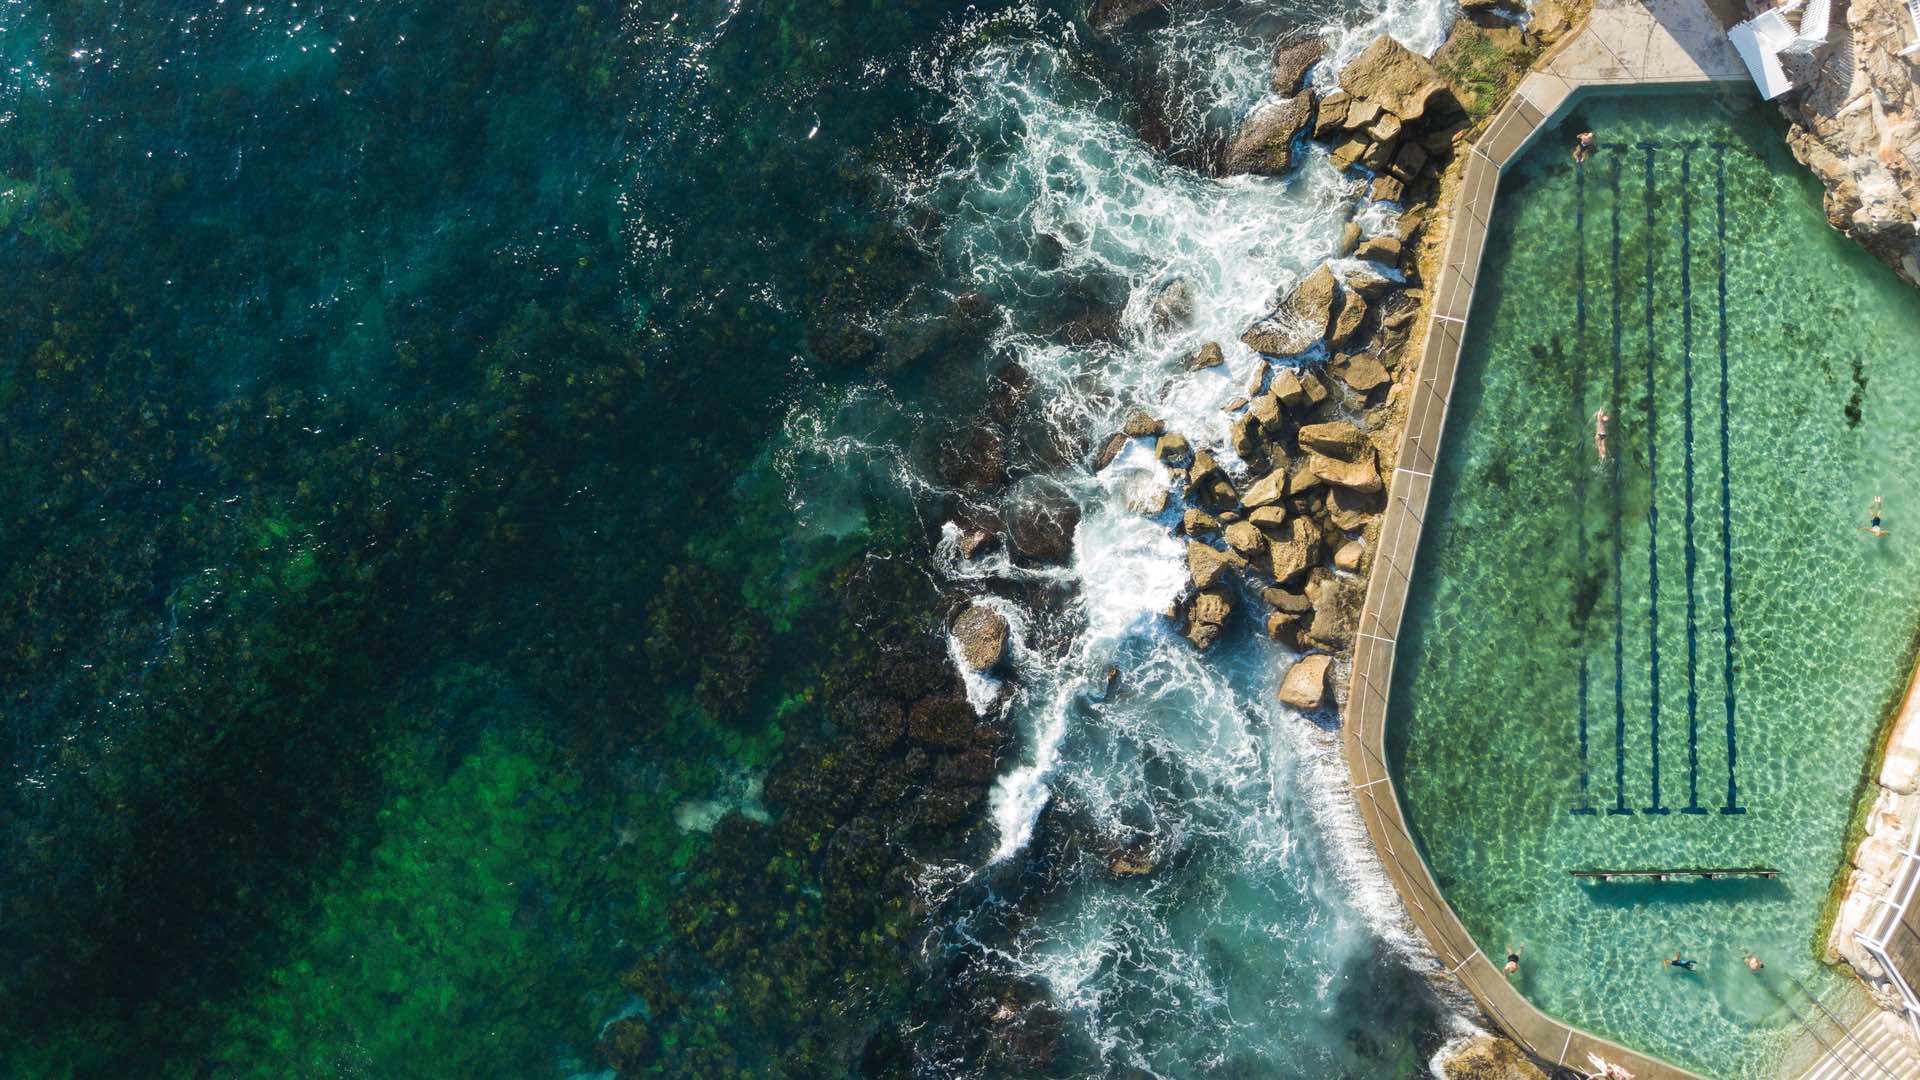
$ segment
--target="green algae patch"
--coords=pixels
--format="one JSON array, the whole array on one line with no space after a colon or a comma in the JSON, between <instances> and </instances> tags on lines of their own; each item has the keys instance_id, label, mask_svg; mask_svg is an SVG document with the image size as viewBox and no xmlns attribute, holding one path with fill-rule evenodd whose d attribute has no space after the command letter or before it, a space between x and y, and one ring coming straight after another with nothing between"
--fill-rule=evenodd
<instances>
[{"instance_id":1,"label":"green algae patch","mask_svg":"<svg viewBox=\"0 0 1920 1080\"><path fill-rule=\"evenodd\" d=\"M414 739L386 756L390 799L377 816L377 841L338 871L286 959L270 972L233 1021L217 1055L222 1071L256 1076L323 1075L356 1068L374 1075L533 1075L554 1070L557 1046L586 1044L621 942L615 920L634 905L612 881L648 879L636 846L607 843L614 825L607 805L594 806L546 737L525 730L494 730L481 735L474 750L444 774L436 747Z\"/></svg>"}]
</instances>

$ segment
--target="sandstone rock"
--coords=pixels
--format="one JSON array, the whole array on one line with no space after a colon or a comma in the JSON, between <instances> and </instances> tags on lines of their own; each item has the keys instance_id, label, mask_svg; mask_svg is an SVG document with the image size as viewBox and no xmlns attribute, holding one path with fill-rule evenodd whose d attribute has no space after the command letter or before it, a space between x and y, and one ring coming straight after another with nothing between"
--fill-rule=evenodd
<instances>
[{"instance_id":1,"label":"sandstone rock","mask_svg":"<svg viewBox=\"0 0 1920 1080\"><path fill-rule=\"evenodd\" d=\"M990 608L977 604L970 604L953 624L952 631L959 643L964 661L974 671L985 672L997 666L1005 659L1009 634L1009 624L1004 617Z\"/></svg>"},{"instance_id":2,"label":"sandstone rock","mask_svg":"<svg viewBox=\"0 0 1920 1080\"><path fill-rule=\"evenodd\" d=\"M1286 172L1291 165L1293 143L1310 121L1313 107L1311 95L1300 94L1290 97L1263 100L1250 111L1227 145L1222 161L1222 172L1226 175L1247 174L1275 176Z\"/></svg>"},{"instance_id":3,"label":"sandstone rock","mask_svg":"<svg viewBox=\"0 0 1920 1080\"><path fill-rule=\"evenodd\" d=\"M1275 610L1298 615L1311 611L1311 604L1303 594L1277 587L1270 587L1262 591L1262 600Z\"/></svg>"},{"instance_id":4,"label":"sandstone rock","mask_svg":"<svg viewBox=\"0 0 1920 1080\"><path fill-rule=\"evenodd\" d=\"M1527 31L1541 47L1551 45L1564 37L1572 25L1566 6L1558 0L1536 0L1531 9Z\"/></svg>"},{"instance_id":5,"label":"sandstone rock","mask_svg":"<svg viewBox=\"0 0 1920 1080\"><path fill-rule=\"evenodd\" d=\"M994 533L982 528L975 528L963 532L957 543L958 551L962 559L970 560L988 551L999 539Z\"/></svg>"},{"instance_id":6,"label":"sandstone rock","mask_svg":"<svg viewBox=\"0 0 1920 1080\"><path fill-rule=\"evenodd\" d=\"M1333 658L1325 654L1314 654L1298 660L1290 667L1283 680L1278 696L1282 703L1303 710L1319 709L1326 699L1326 677Z\"/></svg>"},{"instance_id":7,"label":"sandstone rock","mask_svg":"<svg viewBox=\"0 0 1920 1080\"><path fill-rule=\"evenodd\" d=\"M1265 553L1267 546L1267 540L1257 526L1247 521L1239 521L1226 527L1225 534L1226 542L1234 551L1250 560L1256 559Z\"/></svg>"},{"instance_id":8,"label":"sandstone rock","mask_svg":"<svg viewBox=\"0 0 1920 1080\"><path fill-rule=\"evenodd\" d=\"M1251 462L1261 451L1263 447L1259 422L1253 415L1249 414L1236 419L1230 427L1230 441L1236 454L1244 460Z\"/></svg>"},{"instance_id":9,"label":"sandstone rock","mask_svg":"<svg viewBox=\"0 0 1920 1080\"><path fill-rule=\"evenodd\" d=\"M1248 403L1248 399L1243 396L1232 398L1222 406L1222 411L1229 413L1237 412L1246 407Z\"/></svg>"},{"instance_id":10,"label":"sandstone rock","mask_svg":"<svg viewBox=\"0 0 1920 1080\"><path fill-rule=\"evenodd\" d=\"M1324 486L1326 481L1313 470L1307 456L1303 456L1293 463L1288 476L1288 491L1294 495L1300 495Z\"/></svg>"},{"instance_id":11,"label":"sandstone rock","mask_svg":"<svg viewBox=\"0 0 1920 1080\"><path fill-rule=\"evenodd\" d=\"M1122 425L1122 434L1131 437L1160 436L1165 430L1163 421L1154 418L1143 409L1134 409L1128 415Z\"/></svg>"},{"instance_id":12,"label":"sandstone rock","mask_svg":"<svg viewBox=\"0 0 1920 1080\"><path fill-rule=\"evenodd\" d=\"M1366 300L1353 290L1342 290L1338 311L1327 338L1330 346L1339 347L1353 340L1362 328L1367 310Z\"/></svg>"},{"instance_id":13,"label":"sandstone rock","mask_svg":"<svg viewBox=\"0 0 1920 1080\"><path fill-rule=\"evenodd\" d=\"M1306 518L1294 517L1288 523L1289 538L1270 542L1268 566L1270 574L1277 583L1284 586L1304 573L1318 561L1320 537L1319 530Z\"/></svg>"},{"instance_id":14,"label":"sandstone rock","mask_svg":"<svg viewBox=\"0 0 1920 1080\"><path fill-rule=\"evenodd\" d=\"M1326 140L1345 126L1348 109L1352 99L1348 94L1337 89L1319 97L1312 137L1318 140Z\"/></svg>"},{"instance_id":15,"label":"sandstone rock","mask_svg":"<svg viewBox=\"0 0 1920 1080\"><path fill-rule=\"evenodd\" d=\"M1377 173L1385 170L1391 162L1397 148L1396 143L1392 140L1377 140L1370 143L1360 158L1359 163L1369 170Z\"/></svg>"},{"instance_id":16,"label":"sandstone rock","mask_svg":"<svg viewBox=\"0 0 1920 1080\"><path fill-rule=\"evenodd\" d=\"M1360 540L1352 540L1341 546L1333 555L1333 565L1338 569L1349 572L1357 572L1360 568L1365 552L1365 546Z\"/></svg>"},{"instance_id":17,"label":"sandstone rock","mask_svg":"<svg viewBox=\"0 0 1920 1080\"><path fill-rule=\"evenodd\" d=\"M1405 186L1402 180L1386 173L1374 176L1369 185L1369 197L1375 201L1392 202L1402 202L1405 197Z\"/></svg>"},{"instance_id":18,"label":"sandstone rock","mask_svg":"<svg viewBox=\"0 0 1920 1080\"><path fill-rule=\"evenodd\" d=\"M1387 35L1381 35L1341 70L1338 81L1341 88L1358 100L1372 104L1407 121L1417 120L1425 116L1430 106L1450 95L1447 85L1433 64L1409 50Z\"/></svg>"},{"instance_id":19,"label":"sandstone rock","mask_svg":"<svg viewBox=\"0 0 1920 1080\"><path fill-rule=\"evenodd\" d=\"M1332 650L1342 649L1351 642L1364 596L1364 583L1360 579L1338 577L1319 569L1307 585L1306 593L1314 611L1303 639L1311 644Z\"/></svg>"},{"instance_id":20,"label":"sandstone rock","mask_svg":"<svg viewBox=\"0 0 1920 1080\"><path fill-rule=\"evenodd\" d=\"M1146 481L1130 486L1125 497L1126 505L1130 511L1150 517L1158 515L1166 510L1170 499L1170 492L1156 480Z\"/></svg>"},{"instance_id":21,"label":"sandstone rock","mask_svg":"<svg viewBox=\"0 0 1920 1080\"><path fill-rule=\"evenodd\" d=\"M1344 275L1345 285L1369 301L1377 300L1386 295L1393 287L1394 282L1367 264L1362 264L1347 271Z\"/></svg>"},{"instance_id":22,"label":"sandstone rock","mask_svg":"<svg viewBox=\"0 0 1920 1080\"><path fill-rule=\"evenodd\" d=\"M1352 389L1364 393L1371 391L1389 382L1391 377L1378 358L1371 354L1364 353L1349 356L1335 369L1338 376Z\"/></svg>"},{"instance_id":23,"label":"sandstone rock","mask_svg":"<svg viewBox=\"0 0 1920 1080\"><path fill-rule=\"evenodd\" d=\"M1201 510L1190 508L1185 511L1182 521L1181 532L1191 536L1220 532L1221 523L1211 515Z\"/></svg>"},{"instance_id":24,"label":"sandstone rock","mask_svg":"<svg viewBox=\"0 0 1920 1080\"><path fill-rule=\"evenodd\" d=\"M1266 435L1276 435L1282 430L1284 416L1281 399L1275 391L1259 396L1250 403L1248 415ZM1277 389L1281 384L1283 378L1294 378L1290 373L1283 371L1273 376L1273 384Z\"/></svg>"},{"instance_id":25,"label":"sandstone rock","mask_svg":"<svg viewBox=\"0 0 1920 1080\"><path fill-rule=\"evenodd\" d=\"M1340 257L1346 257L1354 251L1361 237L1361 229L1357 222L1349 220L1343 226L1342 235L1337 252Z\"/></svg>"},{"instance_id":26,"label":"sandstone rock","mask_svg":"<svg viewBox=\"0 0 1920 1080\"><path fill-rule=\"evenodd\" d=\"M1189 611L1186 635L1193 644L1203 650L1211 647L1219 637L1224 624L1231 614L1232 606L1224 590L1204 590L1196 596Z\"/></svg>"},{"instance_id":27,"label":"sandstone rock","mask_svg":"<svg viewBox=\"0 0 1920 1080\"><path fill-rule=\"evenodd\" d=\"M1330 485L1366 492L1381 491L1382 484L1376 465L1370 454L1361 456L1360 461L1344 461L1315 452L1307 455L1307 467L1310 472Z\"/></svg>"},{"instance_id":28,"label":"sandstone rock","mask_svg":"<svg viewBox=\"0 0 1920 1080\"><path fill-rule=\"evenodd\" d=\"M1348 129L1365 131L1378 119L1382 112L1380 104L1355 97L1348 106L1343 126ZM1372 142L1371 137L1362 138L1362 142Z\"/></svg>"},{"instance_id":29,"label":"sandstone rock","mask_svg":"<svg viewBox=\"0 0 1920 1080\"><path fill-rule=\"evenodd\" d=\"M1265 631L1268 638L1280 642L1288 648L1299 648L1302 617L1297 614L1281 611L1269 611L1265 620Z\"/></svg>"},{"instance_id":30,"label":"sandstone rock","mask_svg":"<svg viewBox=\"0 0 1920 1080\"><path fill-rule=\"evenodd\" d=\"M1270 532L1278 532L1284 528L1288 514L1286 508L1280 505L1264 505L1250 511L1247 520L1254 525Z\"/></svg>"},{"instance_id":31,"label":"sandstone rock","mask_svg":"<svg viewBox=\"0 0 1920 1080\"><path fill-rule=\"evenodd\" d=\"M1271 392L1287 408L1295 410L1311 409L1327 399L1328 391L1324 384L1313 373L1300 369L1283 369L1275 375Z\"/></svg>"},{"instance_id":32,"label":"sandstone rock","mask_svg":"<svg viewBox=\"0 0 1920 1080\"><path fill-rule=\"evenodd\" d=\"M1277 95L1293 95L1299 90L1309 70L1326 52L1325 42L1316 36L1279 42L1273 55L1270 88Z\"/></svg>"},{"instance_id":33,"label":"sandstone rock","mask_svg":"<svg viewBox=\"0 0 1920 1080\"><path fill-rule=\"evenodd\" d=\"M1257 351L1277 356L1290 356L1304 352L1324 338L1332 322L1339 296L1339 285L1330 268L1323 264L1294 285L1273 315L1257 323L1244 334L1242 340Z\"/></svg>"},{"instance_id":34,"label":"sandstone rock","mask_svg":"<svg viewBox=\"0 0 1920 1080\"><path fill-rule=\"evenodd\" d=\"M1115 460L1128 442L1128 437L1123 433L1116 433L1110 436L1091 464L1091 471L1097 473L1103 470Z\"/></svg>"},{"instance_id":35,"label":"sandstone rock","mask_svg":"<svg viewBox=\"0 0 1920 1080\"><path fill-rule=\"evenodd\" d=\"M1403 129L1401 118L1391 112L1383 111L1380 116L1367 126L1367 133L1377 143L1390 143L1399 138Z\"/></svg>"},{"instance_id":36,"label":"sandstone rock","mask_svg":"<svg viewBox=\"0 0 1920 1080\"><path fill-rule=\"evenodd\" d=\"M1329 152L1329 158L1337 169L1346 170L1359 164L1368 152L1372 144L1370 140L1363 136L1351 136L1334 145Z\"/></svg>"},{"instance_id":37,"label":"sandstone rock","mask_svg":"<svg viewBox=\"0 0 1920 1080\"><path fill-rule=\"evenodd\" d=\"M1250 376L1246 391L1249 398L1262 394L1271 371L1271 364L1264 359L1258 359Z\"/></svg>"},{"instance_id":38,"label":"sandstone rock","mask_svg":"<svg viewBox=\"0 0 1920 1080\"><path fill-rule=\"evenodd\" d=\"M1369 444L1367 437L1350 421L1332 421L1323 423L1306 425L1300 428L1297 435L1299 445L1303 448L1344 460L1354 460Z\"/></svg>"},{"instance_id":39,"label":"sandstone rock","mask_svg":"<svg viewBox=\"0 0 1920 1080\"><path fill-rule=\"evenodd\" d=\"M1158 438L1155 449L1156 458L1163 463L1173 464L1186 461L1191 451L1190 445L1184 436L1175 432L1170 432Z\"/></svg>"},{"instance_id":40,"label":"sandstone rock","mask_svg":"<svg viewBox=\"0 0 1920 1080\"><path fill-rule=\"evenodd\" d=\"M1402 244L1397 236L1390 234L1382 234L1366 238L1355 250L1354 257L1393 266L1398 266L1402 255Z\"/></svg>"},{"instance_id":41,"label":"sandstone rock","mask_svg":"<svg viewBox=\"0 0 1920 1080\"><path fill-rule=\"evenodd\" d=\"M1385 492L1361 492L1346 488L1333 488L1328 494L1327 505L1328 519L1335 527L1344 531L1363 529L1373 518L1385 509Z\"/></svg>"},{"instance_id":42,"label":"sandstone rock","mask_svg":"<svg viewBox=\"0 0 1920 1080\"><path fill-rule=\"evenodd\" d=\"M1185 325L1190 322L1193 314L1194 290L1192 285L1185 277L1177 277L1162 285L1155 293L1149 307L1149 318L1155 328L1162 331Z\"/></svg>"},{"instance_id":43,"label":"sandstone rock","mask_svg":"<svg viewBox=\"0 0 1920 1080\"><path fill-rule=\"evenodd\" d=\"M1285 497L1287 492L1288 470L1284 466L1275 468L1255 483L1242 495L1241 504L1251 510L1271 506L1281 502Z\"/></svg>"},{"instance_id":44,"label":"sandstone rock","mask_svg":"<svg viewBox=\"0 0 1920 1080\"><path fill-rule=\"evenodd\" d=\"M1200 450L1195 453L1193 461L1187 473L1187 482L1190 490L1205 490L1218 480L1225 479L1225 474L1213 456L1207 450Z\"/></svg>"},{"instance_id":45,"label":"sandstone rock","mask_svg":"<svg viewBox=\"0 0 1920 1080\"><path fill-rule=\"evenodd\" d=\"M1546 1074L1532 1063L1518 1046L1503 1038L1489 1035L1473 1040L1447 1056L1439 1065L1446 1080L1547 1080Z\"/></svg>"},{"instance_id":46,"label":"sandstone rock","mask_svg":"<svg viewBox=\"0 0 1920 1080\"><path fill-rule=\"evenodd\" d=\"M1006 513L1007 530L1012 550L1017 554L1040 563L1065 564L1069 559L1080 515L1080 509L1067 491L1057 483L1037 477L1030 477L1019 484L1009 498Z\"/></svg>"},{"instance_id":47,"label":"sandstone rock","mask_svg":"<svg viewBox=\"0 0 1920 1080\"><path fill-rule=\"evenodd\" d=\"M1218 342L1205 342L1196 352L1184 358L1183 365L1186 371L1195 371L1218 366L1224 363L1224 351Z\"/></svg>"},{"instance_id":48,"label":"sandstone rock","mask_svg":"<svg viewBox=\"0 0 1920 1080\"><path fill-rule=\"evenodd\" d=\"M1244 561L1196 540L1189 540L1187 547L1187 557L1190 579L1196 589L1204 590L1216 585L1230 568L1244 563Z\"/></svg>"}]
</instances>

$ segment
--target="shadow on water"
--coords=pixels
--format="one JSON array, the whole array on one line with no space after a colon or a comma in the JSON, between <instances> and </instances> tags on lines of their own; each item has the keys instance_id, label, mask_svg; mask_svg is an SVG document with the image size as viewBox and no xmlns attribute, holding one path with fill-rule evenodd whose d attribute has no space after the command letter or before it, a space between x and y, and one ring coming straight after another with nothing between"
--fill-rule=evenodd
<instances>
[{"instance_id":1,"label":"shadow on water","mask_svg":"<svg viewBox=\"0 0 1920 1080\"><path fill-rule=\"evenodd\" d=\"M1747 878L1718 878L1711 880L1693 880L1685 882L1596 882L1583 884L1583 891L1594 904L1607 907L1634 907L1658 905L1712 903L1729 905L1755 902L1784 900L1790 895L1786 884L1779 879Z\"/></svg>"}]
</instances>

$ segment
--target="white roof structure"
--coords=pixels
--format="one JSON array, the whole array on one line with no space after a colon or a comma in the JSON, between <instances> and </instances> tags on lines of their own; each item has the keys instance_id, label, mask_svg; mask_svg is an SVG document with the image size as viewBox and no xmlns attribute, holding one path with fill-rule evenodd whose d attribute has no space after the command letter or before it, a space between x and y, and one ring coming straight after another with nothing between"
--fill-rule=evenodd
<instances>
[{"instance_id":1,"label":"white roof structure","mask_svg":"<svg viewBox=\"0 0 1920 1080\"><path fill-rule=\"evenodd\" d=\"M1800 6L1800 0L1769 10L1730 29L1728 36L1765 99L1772 100L1794 87L1780 60L1782 54L1809 55L1825 41L1829 30L1830 0L1811 0L1801 18L1797 29L1784 16ZM1910 5L1920 5L1920 0L1909 0Z\"/></svg>"}]
</instances>

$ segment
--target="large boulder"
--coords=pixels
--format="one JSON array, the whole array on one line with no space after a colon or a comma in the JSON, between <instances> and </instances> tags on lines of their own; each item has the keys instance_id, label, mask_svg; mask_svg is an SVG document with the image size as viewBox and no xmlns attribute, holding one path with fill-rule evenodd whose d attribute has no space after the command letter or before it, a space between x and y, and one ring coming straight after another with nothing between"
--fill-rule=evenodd
<instances>
[{"instance_id":1,"label":"large boulder","mask_svg":"<svg viewBox=\"0 0 1920 1080\"><path fill-rule=\"evenodd\" d=\"M1185 277L1176 277L1160 286L1154 294L1149 306L1149 318L1155 329L1164 330L1187 325L1192 320L1195 296L1193 285Z\"/></svg>"},{"instance_id":2,"label":"large boulder","mask_svg":"<svg viewBox=\"0 0 1920 1080\"><path fill-rule=\"evenodd\" d=\"M1222 173L1226 175L1247 174L1275 176L1286 172L1292 164L1293 144L1307 126L1312 117L1312 97L1306 93L1290 97L1264 100L1251 110L1227 145L1222 161Z\"/></svg>"},{"instance_id":3,"label":"large boulder","mask_svg":"<svg viewBox=\"0 0 1920 1080\"><path fill-rule=\"evenodd\" d=\"M1365 593L1364 581L1356 577L1340 577L1324 569L1316 569L1304 590L1314 610L1304 639L1315 646L1332 650L1344 649L1350 643L1358 624Z\"/></svg>"},{"instance_id":4,"label":"large boulder","mask_svg":"<svg viewBox=\"0 0 1920 1080\"><path fill-rule=\"evenodd\" d=\"M1120 27L1148 13L1165 10L1164 0L1092 0L1087 13L1088 24L1096 31L1109 31Z\"/></svg>"},{"instance_id":5,"label":"large boulder","mask_svg":"<svg viewBox=\"0 0 1920 1080\"><path fill-rule=\"evenodd\" d=\"M1316 563L1319 552L1318 532L1304 518L1294 518L1289 523L1289 537L1284 540L1275 540L1270 543L1268 567L1271 575L1277 583L1284 586L1304 574Z\"/></svg>"},{"instance_id":6,"label":"large boulder","mask_svg":"<svg viewBox=\"0 0 1920 1080\"><path fill-rule=\"evenodd\" d=\"M1231 549L1249 560L1257 559L1264 554L1268 545L1267 539L1257 526L1249 521L1239 521L1225 527L1225 539Z\"/></svg>"},{"instance_id":7,"label":"large boulder","mask_svg":"<svg viewBox=\"0 0 1920 1080\"><path fill-rule=\"evenodd\" d=\"M1367 437L1352 423L1343 420L1305 425L1300 428L1297 435L1301 448L1344 460L1354 460L1369 444Z\"/></svg>"},{"instance_id":8,"label":"large boulder","mask_svg":"<svg viewBox=\"0 0 1920 1080\"><path fill-rule=\"evenodd\" d=\"M1183 514L1181 530L1185 535L1194 536L1221 531L1221 524L1216 518L1202 510L1195 508L1189 508Z\"/></svg>"},{"instance_id":9,"label":"large boulder","mask_svg":"<svg viewBox=\"0 0 1920 1080\"><path fill-rule=\"evenodd\" d=\"M1250 509L1273 506L1280 503L1285 497L1287 493L1288 471L1283 461L1278 466L1246 490L1241 499L1242 505Z\"/></svg>"},{"instance_id":10,"label":"large boulder","mask_svg":"<svg viewBox=\"0 0 1920 1080\"><path fill-rule=\"evenodd\" d=\"M1283 41L1277 44L1273 55L1270 85L1274 94L1285 96L1292 95L1299 91L1309 70L1324 56L1327 50L1325 42L1316 35Z\"/></svg>"},{"instance_id":11,"label":"large boulder","mask_svg":"<svg viewBox=\"0 0 1920 1080\"><path fill-rule=\"evenodd\" d=\"M1299 369L1284 369L1277 372L1272 381L1271 393L1288 409L1299 410L1311 409L1327 399L1329 395L1327 388L1313 373Z\"/></svg>"},{"instance_id":12,"label":"large boulder","mask_svg":"<svg viewBox=\"0 0 1920 1080\"><path fill-rule=\"evenodd\" d=\"M1307 456L1307 470L1330 485L1362 492L1374 492L1382 489L1382 484L1376 464L1370 454L1359 455L1358 461L1345 461L1316 452Z\"/></svg>"},{"instance_id":13,"label":"large boulder","mask_svg":"<svg viewBox=\"0 0 1920 1080\"><path fill-rule=\"evenodd\" d=\"M1281 702L1298 709L1311 710L1320 708L1326 699L1327 673L1334 658L1325 654L1314 654L1300 659L1291 666L1284 677L1278 696Z\"/></svg>"},{"instance_id":14,"label":"large boulder","mask_svg":"<svg viewBox=\"0 0 1920 1080\"><path fill-rule=\"evenodd\" d=\"M1369 353L1344 356L1334 369L1339 378L1351 388L1364 394L1390 382L1391 376L1377 356Z\"/></svg>"},{"instance_id":15,"label":"large boulder","mask_svg":"<svg viewBox=\"0 0 1920 1080\"><path fill-rule=\"evenodd\" d=\"M1156 458L1163 463L1176 464L1186 461L1191 453L1191 445L1184 436L1176 432L1170 432L1159 437L1155 449Z\"/></svg>"},{"instance_id":16,"label":"large boulder","mask_svg":"<svg viewBox=\"0 0 1920 1080\"><path fill-rule=\"evenodd\" d=\"M973 671L985 672L997 666L1005 659L1009 635L1009 623L1002 615L988 607L971 603L953 624L952 631L960 646L963 660Z\"/></svg>"},{"instance_id":17,"label":"large boulder","mask_svg":"<svg viewBox=\"0 0 1920 1080\"><path fill-rule=\"evenodd\" d=\"M1232 605L1225 589L1208 589L1200 592L1193 600L1189 608L1186 635L1199 649L1207 649L1217 640L1225 623L1232 611Z\"/></svg>"},{"instance_id":18,"label":"large boulder","mask_svg":"<svg viewBox=\"0 0 1920 1080\"><path fill-rule=\"evenodd\" d=\"M1244 560L1198 541L1189 540L1187 550L1187 557L1190 579L1195 588L1204 591L1219 583L1229 568L1243 564Z\"/></svg>"},{"instance_id":19,"label":"large boulder","mask_svg":"<svg viewBox=\"0 0 1920 1080\"><path fill-rule=\"evenodd\" d=\"M1132 409L1123 422L1121 430L1123 434L1129 437L1159 436L1165 432L1164 422L1153 417L1143 409Z\"/></svg>"},{"instance_id":20,"label":"large boulder","mask_svg":"<svg viewBox=\"0 0 1920 1080\"><path fill-rule=\"evenodd\" d=\"M1337 348L1351 342L1363 327L1367 311L1367 301L1356 291L1348 289L1342 291L1339 307L1328 335L1329 346Z\"/></svg>"},{"instance_id":21,"label":"large boulder","mask_svg":"<svg viewBox=\"0 0 1920 1080\"><path fill-rule=\"evenodd\" d=\"M1218 342L1208 341L1197 350L1183 359L1183 367L1189 371L1197 371L1222 365L1225 360L1223 349Z\"/></svg>"},{"instance_id":22,"label":"large boulder","mask_svg":"<svg viewBox=\"0 0 1920 1080\"><path fill-rule=\"evenodd\" d=\"M1372 104L1406 122L1424 117L1430 105L1451 97L1446 81L1432 63L1383 34L1344 67L1339 74L1339 86L1355 99ZM1349 127L1352 123L1352 113L1349 109Z\"/></svg>"},{"instance_id":23,"label":"large boulder","mask_svg":"<svg viewBox=\"0 0 1920 1080\"><path fill-rule=\"evenodd\" d=\"M1276 356L1290 356L1305 352L1326 337L1336 312L1340 296L1340 286L1329 267L1323 264L1293 286L1274 313L1248 329L1241 340L1257 351Z\"/></svg>"},{"instance_id":24,"label":"large boulder","mask_svg":"<svg viewBox=\"0 0 1920 1080\"><path fill-rule=\"evenodd\" d=\"M1010 495L1005 512L1007 531L1013 552L1035 562L1050 564L1064 564L1069 561L1076 530L1080 520L1080 509L1066 489L1054 482L1033 476L1021 482Z\"/></svg>"}]
</instances>

